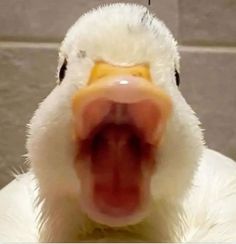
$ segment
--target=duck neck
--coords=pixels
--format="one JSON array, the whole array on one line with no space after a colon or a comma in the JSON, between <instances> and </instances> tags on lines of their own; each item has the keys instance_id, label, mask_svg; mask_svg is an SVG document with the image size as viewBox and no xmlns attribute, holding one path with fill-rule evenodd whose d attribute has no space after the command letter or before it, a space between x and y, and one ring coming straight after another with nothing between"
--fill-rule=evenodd
<instances>
[{"instance_id":1,"label":"duck neck","mask_svg":"<svg viewBox=\"0 0 236 244\"><path fill-rule=\"evenodd\" d=\"M181 209L180 205L164 199L159 199L153 203L155 206L149 216L140 223L135 225L116 228L113 228L98 224L92 221L79 209L78 198L66 197L56 198L46 197L41 206L41 227L39 233L39 241L42 242L99 242L127 241L138 242L170 242L176 240L173 230L178 220Z\"/></svg>"}]
</instances>

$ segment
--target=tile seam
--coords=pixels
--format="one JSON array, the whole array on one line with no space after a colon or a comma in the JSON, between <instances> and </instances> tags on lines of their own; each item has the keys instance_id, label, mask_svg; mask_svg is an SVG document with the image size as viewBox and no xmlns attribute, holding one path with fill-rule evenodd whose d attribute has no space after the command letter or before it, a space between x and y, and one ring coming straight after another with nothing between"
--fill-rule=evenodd
<instances>
[{"instance_id":1,"label":"tile seam","mask_svg":"<svg viewBox=\"0 0 236 244\"><path fill-rule=\"evenodd\" d=\"M0 41L0 48L33 48L38 49L42 48L49 49L56 49L56 50L60 47L60 43L56 42L53 43L49 42L20 42L4 41ZM202 53L200 52L219 53L236 53L236 47L226 46L194 46L178 45L179 51L186 52L195 52Z\"/></svg>"}]
</instances>

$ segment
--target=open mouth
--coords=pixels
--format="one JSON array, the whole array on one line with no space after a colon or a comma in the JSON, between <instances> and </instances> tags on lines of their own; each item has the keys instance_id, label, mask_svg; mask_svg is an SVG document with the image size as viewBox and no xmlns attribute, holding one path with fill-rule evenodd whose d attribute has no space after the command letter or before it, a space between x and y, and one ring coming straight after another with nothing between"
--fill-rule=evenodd
<instances>
[{"instance_id":1,"label":"open mouth","mask_svg":"<svg viewBox=\"0 0 236 244\"><path fill-rule=\"evenodd\" d=\"M73 105L74 119L76 134L76 140L78 147L76 161L76 170L81 183L81 199L83 207L88 215L93 219L101 223L119 225L124 221L128 221L135 218L145 211L150 198L149 189L151 176L156 165L155 155L162 136L166 120L170 112L171 104L167 95L159 89L153 89L153 85L141 78L127 76L125 77L114 77L110 79L105 79L98 82L81 90L75 95Z\"/></svg>"}]
</instances>

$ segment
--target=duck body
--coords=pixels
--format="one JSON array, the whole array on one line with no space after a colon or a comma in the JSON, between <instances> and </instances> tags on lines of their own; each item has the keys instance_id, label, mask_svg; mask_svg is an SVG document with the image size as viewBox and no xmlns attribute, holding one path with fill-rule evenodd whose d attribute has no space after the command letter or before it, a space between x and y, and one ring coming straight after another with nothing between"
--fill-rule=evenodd
<instances>
[{"instance_id":1,"label":"duck body","mask_svg":"<svg viewBox=\"0 0 236 244\"><path fill-rule=\"evenodd\" d=\"M91 11L81 17L69 30L60 48L57 85L39 106L30 122L26 146L27 150L27 160L30 164L30 171L26 174L20 175L0 192L0 241L59 242L138 242L236 241L235 231L236 221L236 163L226 157L205 147L199 120L178 89L179 56L175 40L165 25L151 14L146 7L133 4L110 4Z\"/></svg>"},{"instance_id":2,"label":"duck body","mask_svg":"<svg viewBox=\"0 0 236 244\"><path fill-rule=\"evenodd\" d=\"M157 210L144 224L126 228L113 229L99 226L95 224L91 226L88 232L78 236L76 241L107 242L117 241L130 242L140 241L147 242L219 242L232 242L236 240L236 162L215 151L205 148L202 159L199 161L199 165L194 177L192 185L187 195L182 200L178 202L160 199L154 203L158 205ZM39 242L39 236L37 216L37 212L40 211L40 207L35 207L37 195L37 190L33 174L29 172L21 175L0 191L0 242Z\"/></svg>"}]
</instances>

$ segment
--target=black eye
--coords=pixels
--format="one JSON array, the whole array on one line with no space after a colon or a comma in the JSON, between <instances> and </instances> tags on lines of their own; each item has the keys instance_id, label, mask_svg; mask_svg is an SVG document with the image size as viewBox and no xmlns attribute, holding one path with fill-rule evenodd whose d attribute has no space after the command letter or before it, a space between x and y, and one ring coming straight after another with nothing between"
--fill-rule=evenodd
<instances>
[{"instance_id":1,"label":"black eye","mask_svg":"<svg viewBox=\"0 0 236 244\"><path fill-rule=\"evenodd\" d=\"M67 60L65 59L62 66L61 67L59 73L59 79L60 83L61 83L65 76L67 68Z\"/></svg>"},{"instance_id":2,"label":"black eye","mask_svg":"<svg viewBox=\"0 0 236 244\"><path fill-rule=\"evenodd\" d=\"M178 72L175 68L175 77L177 86L181 85L180 84L180 77Z\"/></svg>"}]
</instances>

